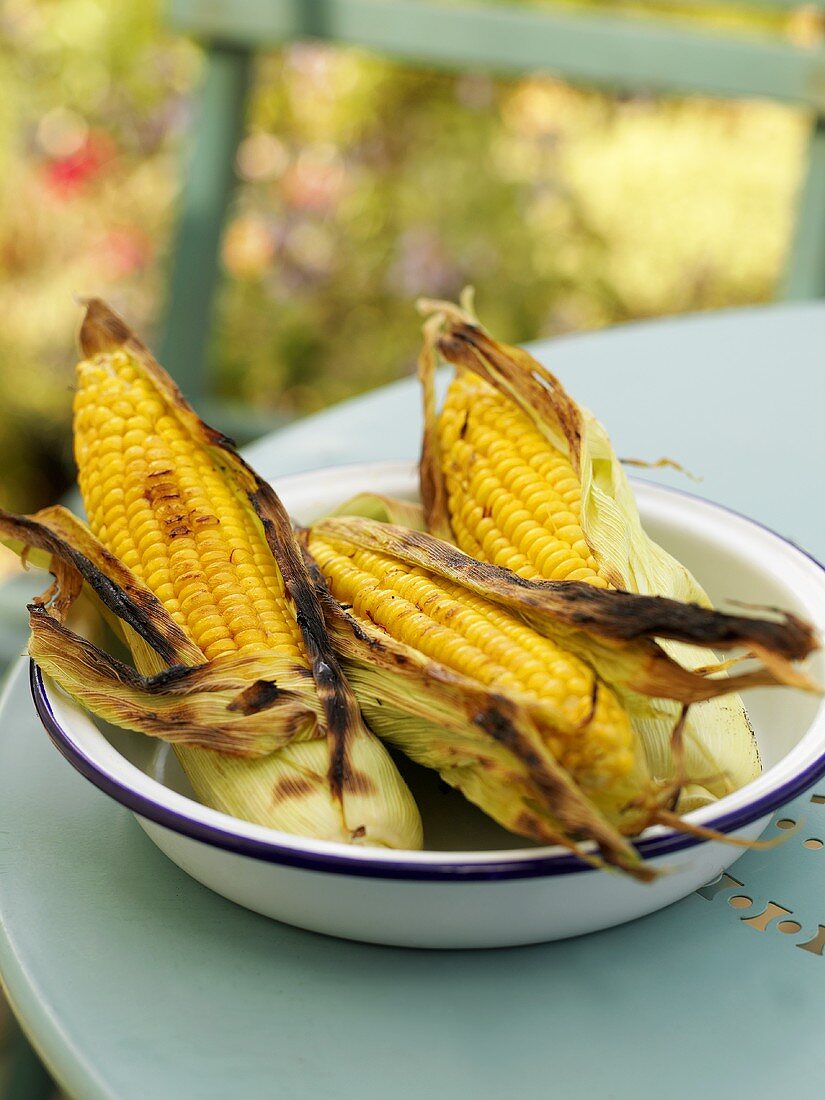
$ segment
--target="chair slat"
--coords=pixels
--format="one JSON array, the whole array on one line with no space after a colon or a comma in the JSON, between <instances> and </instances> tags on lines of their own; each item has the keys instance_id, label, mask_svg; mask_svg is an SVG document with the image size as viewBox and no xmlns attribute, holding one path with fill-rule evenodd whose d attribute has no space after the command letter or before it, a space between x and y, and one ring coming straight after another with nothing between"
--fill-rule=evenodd
<instances>
[{"instance_id":1,"label":"chair slat","mask_svg":"<svg viewBox=\"0 0 825 1100\"><path fill-rule=\"evenodd\" d=\"M809 146L807 175L801 194L793 241L786 266L782 297L786 299L807 299L825 295L825 119L820 117L813 129Z\"/></svg>"},{"instance_id":2,"label":"chair slat","mask_svg":"<svg viewBox=\"0 0 825 1100\"><path fill-rule=\"evenodd\" d=\"M410 61L453 68L480 67L511 74L540 69L554 72L574 80L621 89L700 93L736 97L763 96L825 110L825 50L802 48L768 37L721 34L682 22L575 12L559 7L529 8L436 3L426 0L206 0L171 0L169 16L174 28L203 38L255 48L297 39L312 38L353 44Z\"/></svg>"},{"instance_id":3,"label":"chair slat","mask_svg":"<svg viewBox=\"0 0 825 1100\"><path fill-rule=\"evenodd\" d=\"M211 331L210 308L217 279L220 236L235 177L234 166L236 150L241 137L252 61L251 52L242 48L221 45L210 50L207 57L206 71L195 120L194 145L187 171L172 260L168 302L159 356L191 402L197 407L201 405L206 387L204 368Z\"/></svg>"},{"instance_id":4,"label":"chair slat","mask_svg":"<svg viewBox=\"0 0 825 1100\"><path fill-rule=\"evenodd\" d=\"M509 75L543 70L576 81L617 90L700 94L735 98L764 97L813 109L815 115L825 118L825 48L804 48L778 38L718 31L683 20L631 16L552 5L539 8L418 0L168 0L168 20L174 28L202 39L207 49L207 70L175 249L162 358L197 408L208 404L209 387L205 372L220 234L233 182L232 165L240 133L252 57L257 50L305 38L355 45L410 62L457 70L480 69ZM790 255L783 295L795 298L825 295L825 122L816 125L794 243ZM791 0L727 0L728 6L781 10L798 6ZM226 426L247 439L259 425L242 415ZM825 9L825 0L815 0L813 7Z\"/></svg>"}]
</instances>

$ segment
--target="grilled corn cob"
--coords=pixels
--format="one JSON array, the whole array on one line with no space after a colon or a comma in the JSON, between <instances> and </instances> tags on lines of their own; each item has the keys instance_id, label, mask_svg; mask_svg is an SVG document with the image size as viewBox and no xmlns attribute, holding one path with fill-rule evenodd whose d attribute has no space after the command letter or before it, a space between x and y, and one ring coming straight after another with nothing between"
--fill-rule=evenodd
<instances>
[{"instance_id":1,"label":"grilled corn cob","mask_svg":"<svg viewBox=\"0 0 825 1100\"><path fill-rule=\"evenodd\" d=\"M317 530L310 537L309 548L336 600L351 607L354 617L371 622L387 634L451 670L523 703L553 756L597 807L614 821L643 784L647 773L629 720L615 696L582 660L564 650L504 609L468 592L459 583L447 581L421 568L410 568L392 556L326 537Z\"/></svg>"},{"instance_id":2,"label":"grilled corn cob","mask_svg":"<svg viewBox=\"0 0 825 1100\"><path fill-rule=\"evenodd\" d=\"M630 486L602 425L567 394L557 379L523 350L498 344L477 324L468 301L462 309L446 303L422 303L429 314L419 372L424 386L425 432L421 466L422 494L427 528L478 558L506 568L529 580L579 580L597 588L615 587L637 593L666 596L711 607L707 596L688 571L649 539L643 530ZM685 730L685 766L688 778L681 804L683 810L710 801L751 781L760 771L757 749L741 700L731 695L693 708ZM650 771L661 779L675 774L668 737L677 713L668 703L651 704L627 692L619 692L643 740ZM437 356L457 367L440 414L436 413L433 380ZM716 658L708 650L667 642L668 652L692 669L712 664Z\"/></svg>"},{"instance_id":3,"label":"grilled corn cob","mask_svg":"<svg viewBox=\"0 0 825 1100\"><path fill-rule=\"evenodd\" d=\"M361 517L333 517L317 522L305 536L313 564L337 602L326 601L328 619L347 673L370 726L418 762L433 768L505 827L537 839L567 842L586 836L599 838L604 858L628 868L627 855L604 828L631 836L661 817L678 784L656 782L649 773L641 739L608 681L618 684L623 692L669 698L683 708L744 686L783 683L812 687L790 663L806 656L816 644L809 628L791 615L775 621L730 616L669 600L596 589L582 582L530 583L506 570L478 562L426 533ZM763 655L766 663L725 680L678 666L653 639L665 637L689 643L713 641L723 648L746 647ZM535 787L534 777L541 774L553 781Z\"/></svg>"},{"instance_id":4,"label":"grilled corn cob","mask_svg":"<svg viewBox=\"0 0 825 1100\"><path fill-rule=\"evenodd\" d=\"M57 601L32 607L32 655L65 689L105 718L171 740L198 797L214 808L276 829L350 843L420 848L422 827L412 798L381 743L367 730L326 638L321 612L279 499L241 460L228 441L201 423L148 353L102 303L92 302L80 334L85 357L78 366L75 405L75 450L90 530L58 508L29 520L3 515L0 526L15 548L34 550L58 576ZM101 599L111 621L132 650L137 672L114 662L68 629L62 619L83 582Z\"/></svg>"}]
</instances>

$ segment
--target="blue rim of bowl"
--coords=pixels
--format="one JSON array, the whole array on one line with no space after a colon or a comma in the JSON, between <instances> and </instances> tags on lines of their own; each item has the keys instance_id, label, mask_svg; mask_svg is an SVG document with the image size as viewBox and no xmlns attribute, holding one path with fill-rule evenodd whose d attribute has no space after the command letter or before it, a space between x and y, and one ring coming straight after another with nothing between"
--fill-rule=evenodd
<instances>
[{"instance_id":1,"label":"blue rim of bowl","mask_svg":"<svg viewBox=\"0 0 825 1100\"><path fill-rule=\"evenodd\" d=\"M372 878L442 882L494 881L551 876L595 871L593 867L570 853L531 856L519 854L517 859L494 858L483 862L439 859L437 853L425 863L403 862L390 856L368 859L335 853L312 852L285 843L241 836L227 829L197 820L138 792L104 770L77 745L56 718L47 695L41 669L30 660L30 687L36 711L52 742L75 769L106 794L141 817L181 835L245 857L306 870ZM825 774L825 749L811 764L786 782L756 800L703 823L705 827L724 833L735 832L765 817L801 794ZM635 848L644 859L659 857L708 842L695 836L669 831L636 842ZM825 573L825 566L807 551L764 524L726 506L678 489L634 478L667 493L675 493L737 517L765 531L796 551Z\"/></svg>"}]
</instances>

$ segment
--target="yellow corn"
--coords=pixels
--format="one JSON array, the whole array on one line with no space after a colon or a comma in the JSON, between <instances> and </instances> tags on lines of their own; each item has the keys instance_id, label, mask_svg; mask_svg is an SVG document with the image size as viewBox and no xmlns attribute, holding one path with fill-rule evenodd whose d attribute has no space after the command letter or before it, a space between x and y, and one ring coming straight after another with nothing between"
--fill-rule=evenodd
<instances>
[{"instance_id":1,"label":"yellow corn","mask_svg":"<svg viewBox=\"0 0 825 1100\"><path fill-rule=\"evenodd\" d=\"M124 352L79 363L75 416L75 447L80 487L92 529L100 540L151 589L181 627L210 660L239 653L268 652L295 657L297 663L307 664L298 625L285 597L282 578L259 525L231 490L205 449L193 441Z\"/></svg>"},{"instance_id":2,"label":"yellow corn","mask_svg":"<svg viewBox=\"0 0 825 1100\"><path fill-rule=\"evenodd\" d=\"M533 581L580 581L599 588L615 588L710 607L710 600L692 574L646 535L630 485L603 425L568 394L557 377L524 350L497 342L476 320L469 293L459 307L446 302L422 301L421 309L427 316L419 368L424 400L424 434L420 470L425 527L473 556ZM631 689L620 694L642 743L650 772L656 779L669 782L678 774L694 792L678 804L682 810L735 791L759 774L759 760L751 727L740 698L707 699L685 718L679 761L672 755L672 733L680 716L677 704L661 701L654 707ZM692 671L716 663L711 650L672 640L661 643L668 657ZM440 357L456 369L442 413L436 411L435 372Z\"/></svg>"},{"instance_id":3,"label":"yellow corn","mask_svg":"<svg viewBox=\"0 0 825 1100\"><path fill-rule=\"evenodd\" d=\"M527 580L580 580L602 588L609 586L585 539L580 520L581 486L568 458L554 448L515 404L469 371L459 371L451 384L440 416L438 429L451 523L457 544L472 557L508 568Z\"/></svg>"},{"instance_id":4,"label":"yellow corn","mask_svg":"<svg viewBox=\"0 0 825 1100\"><path fill-rule=\"evenodd\" d=\"M311 533L309 547L337 601L352 608L353 614L450 669L493 689L517 698L525 704L557 761L567 770L601 809L616 812L627 795L626 783L639 767L635 736L628 718L612 691L599 681L588 665L538 633L508 611L468 592L466 588L417 568L409 568L393 558Z\"/></svg>"},{"instance_id":5,"label":"yellow corn","mask_svg":"<svg viewBox=\"0 0 825 1100\"><path fill-rule=\"evenodd\" d=\"M288 743L261 756L231 755L193 744L175 743L175 751L199 799L216 810L272 828L347 843L415 848L421 845L421 824L414 802L385 749L365 727L356 706L341 686L333 738L322 696L312 684L315 673L279 565L231 456L223 464L219 447L209 450L210 429L194 430L190 409L168 388L158 365L147 367L143 353L127 346L89 357L78 363L74 434L79 484L93 534L154 596L203 657L205 671L247 677L250 690L267 683L278 692L283 685L269 679L275 661L287 682L306 671L307 717ZM167 667L156 652L146 645L134 654L140 674L152 675ZM224 709L213 703L222 718L242 715L236 698ZM208 714L210 701L206 692L192 704ZM107 317L103 334L123 331Z\"/></svg>"}]
</instances>

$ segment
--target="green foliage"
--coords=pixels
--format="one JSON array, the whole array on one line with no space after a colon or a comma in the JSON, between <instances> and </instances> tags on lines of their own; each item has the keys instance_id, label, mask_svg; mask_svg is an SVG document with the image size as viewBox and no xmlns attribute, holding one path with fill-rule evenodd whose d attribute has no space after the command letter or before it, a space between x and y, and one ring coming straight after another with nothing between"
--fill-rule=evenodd
<instances>
[{"instance_id":1,"label":"green foliage","mask_svg":"<svg viewBox=\"0 0 825 1100\"><path fill-rule=\"evenodd\" d=\"M222 248L226 275L216 312L215 371L219 393L296 416L410 371L418 345L417 295L456 295L467 282L476 285L482 315L502 338L516 340L661 314L767 300L772 294L786 251L808 120L775 105L617 99L541 77L501 83L479 74L447 75L407 69L350 51L298 44L263 60L237 169L243 181ZM191 126L191 101L200 66L197 48L164 32L155 6L142 0L7 0L0 21L0 359L0 504L29 509L58 496L69 479L68 429L77 295L104 295L150 338L162 301L183 146ZM816 34L816 27L798 20L790 28L798 36ZM775 32L775 23L759 18L753 33ZM682 18L690 5L658 4Z\"/></svg>"}]
</instances>

